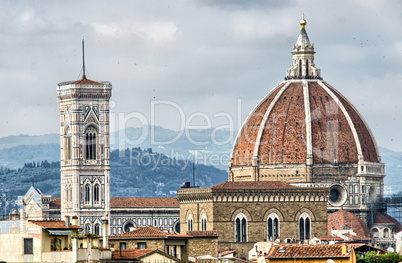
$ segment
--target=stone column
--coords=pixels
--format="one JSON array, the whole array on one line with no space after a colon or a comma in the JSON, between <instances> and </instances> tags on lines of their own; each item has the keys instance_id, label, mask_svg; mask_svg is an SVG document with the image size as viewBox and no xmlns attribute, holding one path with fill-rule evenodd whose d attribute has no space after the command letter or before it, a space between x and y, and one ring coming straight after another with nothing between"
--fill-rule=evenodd
<instances>
[{"instance_id":1,"label":"stone column","mask_svg":"<svg viewBox=\"0 0 402 263\"><path fill-rule=\"evenodd\" d=\"M102 218L102 227L103 243L103 248L109 248L108 236L109 236L108 230L109 228L108 223L108 219L107 215L103 217Z\"/></svg>"}]
</instances>

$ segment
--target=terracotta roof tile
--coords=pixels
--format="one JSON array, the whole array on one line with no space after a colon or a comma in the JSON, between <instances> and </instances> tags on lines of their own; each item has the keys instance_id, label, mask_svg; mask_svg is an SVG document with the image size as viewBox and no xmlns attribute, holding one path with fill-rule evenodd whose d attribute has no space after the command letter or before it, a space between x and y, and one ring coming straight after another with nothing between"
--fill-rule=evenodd
<instances>
[{"instance_id":1,"label":"terracotta roof tile","mask_svg":"<svg viewBox=\"0 0 402 263\"><path fill-rule=\"evenodd\" d=\"M157 249L125 249L123 250L116 250L112 252L112 259L116 260L117 259L137 259L137 258L145 255L155 251Z\"/></svg>"},{"instance_id":2,"label":"terracotta roof tile","mask_svg":"<svg viewBox=\"0 0 402 263\"><path fill-rule=\"evenodd\" d=\"M150 226L145 226L129 232L123 233L124 234L110 236L110 238L114 239L125 238L134 237L138 238L145 237L165 238L174 237L186 237L188 238L190 236L169 233L156 227Z\"/></svg>"},{"instance_id":3,"label":"terracotta roof tile","mask_svg":"<svg viewBox=\"0 0 402 263\"><path fill-rule=\"evenodd\" d=\"M267 258L329 258L327 257L336 258L342 258L349 257L351 253L347 253L344 255L342 255L342 245L288 245L284 246L272 246L266 257ZM351 247L347 247L347 251L350 251Z\"/></svg>"},{"instance_id":4,"label":"terracotta roof tile","mask_svg":"<svg viewBox=\"0 0 402 263\"><path fill-rule=\"evenodd\" d=\"M64 85L78 84L79 85L105 85L99 82L94 81L87 79L85 75L79 80L71 82L68 82L65 84ZM58 84L61 86L63 86L63 83L62 85Z\"/></svg>"},{"instance_id":5,"label":"terracotta roof tile","mask_svg":"<svg viewBox=\"0 0 402 263\"><path fill-rule=\"evenodd\" d=\"M384 215L388 220L395 224L394 231L397 232L401 231L402 230L402 226L400 222L391 216L387 214L385 215Z\"/></svg>"},{"instance_id":6,"label":"terracotta roof tile","mask_svg":"<svg viewBox=\"0 0 402 263\"><path fill-rule=\"evenodd\" d=\"M68 227L65 226L65 221L56 221L38 220L30 220L28 221L32 223L47 229L81 229L81 227L73 225L71 225Z\"/></svg>"},{"instance_id":7,"label":"terracotta roof tile","mask_svg":"<svg viewBox=\"0 0 402 263\"><path fill-rule=\"evenodd\" d=\"M328 218L328 234L331 234L331 229L340 230L342 226L352 230L356 233L357 236L362 237L371 237L369 229L365 223L356 215L342 209L338 211L329 215Z\"/></svg>"},{"instance_id":8,"label":"terracotta roof tile","mask_svg":"<svg viewBox=\"0 0 402 263\"><path fill-rule=\"evenodd\" d=\"M243 189L247 188L251 189L256 188L296 188L296 186L291 185L287 183L279 181L250 181L238 182L234 182L230 181L232 182L226 182L210 187L213 189L225 188L226 189Z\"/></svg>"},{"instance_id":9,"label":"terracotta roof tile","mask_svg":"<svg viewBox=\"0 0 402 263\"><path fill-rule=\"evenodd\" d=\"M110 200L110 205L112 208L115 207L175 207L179 208L179 204L177 200L177 198L173 197L139 197L111 197Z\"/></svg>"},{"instance_id":10,"label":"terracotta roof tile","mask_svg":"<svg viewBox=\"0 0 402 263\"><path fill-rule=\"evenodd\" d=\"M393 224L393 223L390 219L386 217L382 214L379 212L378 211L375 215L374 224Z\"/></svg>"},{"instance_id":11,"label":"terracotta roof tile","mask_svg":"<svg viewBox=\"0 0 402 263\"><path fill-rule=\"evenodd\" d=\"M213 231L187 231L187 233L185 233L189 236L196 237L218 237L217 231L215 230L211 230Z\"/></svg>"}]
</instances>

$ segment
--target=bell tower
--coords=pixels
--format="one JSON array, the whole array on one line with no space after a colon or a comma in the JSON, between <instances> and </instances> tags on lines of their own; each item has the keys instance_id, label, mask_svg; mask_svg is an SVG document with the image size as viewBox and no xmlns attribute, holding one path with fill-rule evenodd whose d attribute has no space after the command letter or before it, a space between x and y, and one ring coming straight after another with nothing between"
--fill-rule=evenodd
<instances>
[{"instance_id":1,"label":"bell tower","mask_svg":"<svg viewBox=\"0 0 402 263\"><path fill-rule=\"evenodd\" d=\"M109 104L112 86L109 81L98 82L87 79L85 73L85 63L83 63L83 77L79 80L59 83L57 87L58 105L60 113L61 186L61 215L62 221L66 215L78 217L78 223L83 228L85 233L101 234L103 216L110 215L110 162L109 139Z\"/></svg>"}]
</instances>

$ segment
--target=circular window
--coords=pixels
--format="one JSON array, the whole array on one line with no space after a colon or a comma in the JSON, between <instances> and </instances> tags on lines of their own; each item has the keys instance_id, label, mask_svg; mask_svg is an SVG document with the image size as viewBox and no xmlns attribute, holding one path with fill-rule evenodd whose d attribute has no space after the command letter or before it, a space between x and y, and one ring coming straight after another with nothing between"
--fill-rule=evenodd
<instances>
[{"instance_id":1,"label":"circular window","mask_svg":"<svg viewBox=\"0 0 402 263\"><path fill-rule=\"evenodd\" d=\"M180 234L180 223L178 219L174 224L173 229L174 229L174 233L179 234Z\"/></svg>"},{"instance_id":2,"label":"circular window","mask_svg":"<svg viewBox=\"0 0 402 263\"><path fill-rule=\"evenodd\" d=\"M346 190L340 185L332 185L330 189L329 203L334 206L339 206L343 205L346 200L347 196Z\"/></svg>"},{"instance_id":3,"label":"circular window","mask_svg":"<svg viewBox=\"0 0 402 263\"><path fill-rule=\"evenodd\" d=\"M126 232L130 232L134 230L135 228L135 226L133 222L129 221L125 223L123 227L123 231Z\"/></svg>"},{"instance_id":4,"label":"circular window","mask_svg":"<svg viewBox=\"0 0 402 263\"><path fill-rule=\"evenodd\" d=\"M338 190L339 189L331 189L330 192L330 201L333 202L337 202L339 200L340 194Z\"/></svg>"}]
</instances>

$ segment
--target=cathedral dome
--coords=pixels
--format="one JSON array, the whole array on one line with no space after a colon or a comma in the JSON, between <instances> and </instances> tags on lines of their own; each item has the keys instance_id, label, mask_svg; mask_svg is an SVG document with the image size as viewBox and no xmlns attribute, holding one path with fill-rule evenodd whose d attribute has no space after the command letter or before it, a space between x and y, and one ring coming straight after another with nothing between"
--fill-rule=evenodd
<instances>
[{"instance_id":1,"label":"cathedral dome","mask_svg":"<svg viewBox=\"0 0 402 263\"><path fill-rule=\"evenodd\" d=\"M359 172L383 174L383 168L375 140L366 122L353 105L337 90L321 78L321 70L315 67L314 60L314 46L310 41L305 28L307 23L303 16L299 37L292 50L292 67L287 70L285 80L267 94L252 111L244 123L237 137L233 148L229 170L229 180L239 181L244 180L270 180L262 177L272 177L276 180L280 177L286 177L285 182L312 182L313 168L318 166L325 167L343 166L359 168ZM272 168L292 168L277 173L273 172ZM372 168L366 169L367 164ZM288 177L298 177L293 179Z\"/></svg>"},{"instance_id":2,"label":"cathedral dome","mask_svg":"<svg viewBox=\"0 0 402 263\"><path fill-rule=\"evenodd\" d=\"M380 162L375 140L363 118L351 103L338 91L326 82L318 79L297 79L287 80L283 82L266 95L250 114L244 124L236 140L232 155L232 165L251 165L254 157L258 157L258 164L294 164L307 163L309 158L314 164L321 163L339 164L344 163L358 163L359 160L369 162Z\"/></svg>"},{"instance_id":3,"label":"cathedral dome","mask_svg":"<svg viewBox=\"0 0 402 263\"><path fill-rule=\"evenodd\" d=\"M305 27L307 23L303 16L298 38L292 49L292 66L287 70L285 79L265 96L250 113L239 132L233 147L229 168L229 181L281 181L298 186L313 187L326 187L330 188L328 211L335 212L341 207L358 214L362 211L369 211L367 204L379 201L383 191L384 165L381 161L376 142L366 122L353 105L336 89L321 78L321 70L316 67L314 61L314 46L310 41ZM361 213L362 218L367 216Z\"/></svg>"}]
</instances>

